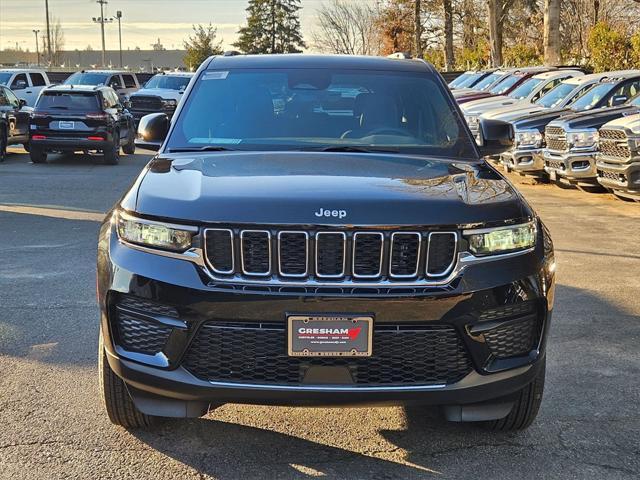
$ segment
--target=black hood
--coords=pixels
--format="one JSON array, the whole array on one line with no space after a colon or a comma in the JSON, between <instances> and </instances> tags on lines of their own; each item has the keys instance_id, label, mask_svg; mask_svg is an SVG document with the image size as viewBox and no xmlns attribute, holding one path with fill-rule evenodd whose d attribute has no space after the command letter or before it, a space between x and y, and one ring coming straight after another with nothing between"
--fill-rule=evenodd
<instances>
[{"instance_id":1,"label":"black hood","mask_svg":"<svg viewBox=\"0 0 640 480\"><path fill-rule=\"evenodd\" d=\"M525 129L537 129L540 131L544 131L546 125L552 121L557 119L562 116L572 113L572 110L565 108L560 109L552 109L544 110L527 115L512 121L514 127L520 130Z\"/></svg>"},{"instance_id":2,"label":"black hood","mask_svg":"<svg viewBox=\"0 0 640 480\"><path fill-rule=\"evenodd\" d=\"M564 116L561 120L566 127L570 129L601 128L601 126L610 121L626 115L632 115L640 112L640 108L635 106L623 105L614 107L604 108L589 111L579 112Z\"/></svg>"},{"instance_id":3,"label":"black hood","mask_svg":"<svg viewBox=\"0 0 640 480\"><path fill-rule=\"evenodd\" d=\"M459 163L416 156L323 152L210 152L206 153L163 154L152 161L134 189L123 201L123 206L144 215L200 222L292 224L395 225L441 225L495 223L526 217L533 214L510 184L486 164ZM345 211L344 218L316 216L320 210Z\"/></svg>"}]
</instances>

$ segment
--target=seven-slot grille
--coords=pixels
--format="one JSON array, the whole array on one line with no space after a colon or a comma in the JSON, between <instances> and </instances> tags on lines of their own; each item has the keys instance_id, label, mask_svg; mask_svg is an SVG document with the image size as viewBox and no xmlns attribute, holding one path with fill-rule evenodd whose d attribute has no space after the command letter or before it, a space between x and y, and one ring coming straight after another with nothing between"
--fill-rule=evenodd
<instances>
[{"instance_id":1,"label":"seven-slot grille","mask_svg":"<svg viewBox=\"0 0 640 480\"><path fill-rule=\"evenodd\" d=\"M547 126L545 130L545 139L548 150L560 151L564 151L568 150L568 145L566 139L566 133L562 127Z\"/></svg>"},{"instance_id":2,"label":"seven-slot grille","mask_svg":"<svg viewBox=\"0 0 640 480\"><path fill-rule=\"evenodd\" d=\"M213 274L224 276L240 276L251 279L270 278L275 275L285 280L290 279L344 280L351 277L356 280L411 279L417 280L421 278L436 280L447 276L456 265L458 234L453 231L418 232L414 231L340 231L320 230L316 231L294 230L250 230L226 228L211 228L205 230L204 250L208 267Z\"/></svg>"},{"instance_id":3,"label":"seven-slot grille","mask_svg":"<svg viewBox=\"0 0 640 480\"><path fill-rule=\"evenodd\" d=\"M618 130L601 129L599 132L600 141L599 142L599 150L601 154L622 159L627 159L631 158L631 153L626 135L624 131Z\"/></svg>"}]
</instances>

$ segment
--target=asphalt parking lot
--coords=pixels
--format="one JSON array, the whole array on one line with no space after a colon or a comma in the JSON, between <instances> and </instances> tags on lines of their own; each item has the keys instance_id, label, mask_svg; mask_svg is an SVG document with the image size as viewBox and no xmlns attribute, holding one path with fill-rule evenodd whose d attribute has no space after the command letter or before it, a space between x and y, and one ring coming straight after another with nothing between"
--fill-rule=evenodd
<instances>
[{"instance_id":1,"label":"asphalt parking lot","mask_svg":"<svg viewBox=\"0 0 640 480\"><path fill-rule=\"evenodd\" d=\"M528 431L516 434L491 434L472 426L446 423L433 411L419 408L327 409L296 409L227 405L199 420L168 420L153 431L130 433L109 423L100 403L96 370L98 311L95 301L95 251L99 219L134 179L149 155L122 156L120 166L110 167L86 157L55 157L46 165L32 165L22 150L14 149L0 171L0 479L177 478L327 478L331 479L492 478L607 479L638 478L640 467L640 248L640 204L624 202L606 194L596 195L544 185L529 185L513 178L553 232L558 262L558 282L548 361L547 386L540 416Z\"/></svg>"}]
</instances>

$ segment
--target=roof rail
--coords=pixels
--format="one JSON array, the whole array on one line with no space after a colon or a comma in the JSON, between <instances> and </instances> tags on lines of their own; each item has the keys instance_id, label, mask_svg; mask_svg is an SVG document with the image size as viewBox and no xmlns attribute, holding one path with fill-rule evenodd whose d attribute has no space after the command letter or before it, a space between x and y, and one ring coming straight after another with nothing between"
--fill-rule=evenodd
<instances>
[{"instance_id":1,"label":"roof rail","mask_svg":"<svg viewBox=\"0 0 640 480\"><path fill-rule=\"evenodd\" d=\"M223 54L224 57L237 56L242 55L242 53L238 51L234 50L227 50L229 51L225 51Z\"/></svg>"}]
</instances>

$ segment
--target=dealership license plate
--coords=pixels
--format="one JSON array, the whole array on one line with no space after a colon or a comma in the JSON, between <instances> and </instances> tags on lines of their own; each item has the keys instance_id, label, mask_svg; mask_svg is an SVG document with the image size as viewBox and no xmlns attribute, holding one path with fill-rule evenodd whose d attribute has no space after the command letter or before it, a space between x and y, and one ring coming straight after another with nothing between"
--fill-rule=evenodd
<instances>
[{"instance_id":1,"label":"dealership license plate","mask_svg":"<svg viewBox=\"0 0 640 480\"><path fill-rule=\"evenodd\" d=\"M288 355L295 356L321 357L326 356L371 356L372 352L373 317L365 315L292 315L288 316Z\"/></svg>"},{"instance_id":2,"label":"dealership license plate","mask_svg":"<svg viewBox=\"0 0 640 480\"><path fill-rule=\"evenodd\" d=\"M551 170L549 173L550 180L553 182L555 182L557 179L557 172L555 170Z\"/></svg>"},{"instance_id":3,"label":"dealership license plate","mask_svg":"<svg viewBox=\"0 0 640 480\"><path fill-rule=\"evenodd\" d=\"M74 129L75 127L75 122L73 121L59 121L58 124L59 129Z\"/></svg>"}]
</instances>

